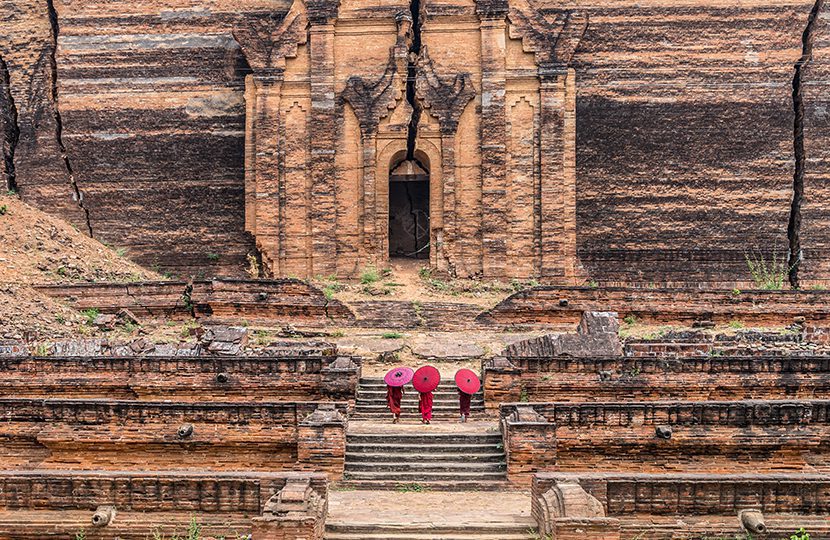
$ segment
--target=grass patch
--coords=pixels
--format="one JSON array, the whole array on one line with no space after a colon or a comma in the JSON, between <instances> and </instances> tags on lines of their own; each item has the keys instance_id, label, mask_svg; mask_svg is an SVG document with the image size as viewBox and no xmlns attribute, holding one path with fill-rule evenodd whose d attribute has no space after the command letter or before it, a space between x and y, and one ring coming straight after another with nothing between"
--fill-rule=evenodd
<instances>
[{"instance_id":1,"label":"grass patch","mask_svg":"<svg viewBox=\"0 0 830 540\"><path fill-rule=\"evenodd\" d=\"M397 491L402 493L409 492L423 492L428 491L426 487L419 483L404 483L406 484L401 484L397 486Z\"/></svg>"},{"instance_id":2,"label":"grass patch","mask_svg":"<svg viewBox=\"0 0 830 540\"><path fill-rule=\"evenodd\" d=\"M86 319L86 323L91 326L100 313L100 311L96 308L92 308L85 310L81 311L81 313Z\"/></svg>"},{"instance_id":3,"label":"grass patch","mask_svg":"<svg viewBox=\"0 0 830 540\"><path fill-rule=\"evenodd\" d=\"M381 337L384 339L399 339L403 337L403 334L402 334L398 332L385 332L387 333L383 333Z\"/></svg>"},{"instance_id":4,"label":"grass patch","mask_svg":"<svg viewBox=\"0 0 830 540\"><path fill-rule=\"evenodd\" d=\"M762 253L745 254L745 258L750 275L756 287L763 290L782 290L787 280L790 269L784 256L780 257L775 249L772 254L772 258L768 261Z\"/></svg>"},{"instance_id":5,"label":"grass patch","mask_svg":"<svg viewBox=\"0 0 830 540\"><path fill-rule=\"evenodd\" d=\"M360 283L364 285L370 285L375 283L380 280L380 275L375 267L368 267L363 272L360 277Z\"/></svg>"}]
</instances>

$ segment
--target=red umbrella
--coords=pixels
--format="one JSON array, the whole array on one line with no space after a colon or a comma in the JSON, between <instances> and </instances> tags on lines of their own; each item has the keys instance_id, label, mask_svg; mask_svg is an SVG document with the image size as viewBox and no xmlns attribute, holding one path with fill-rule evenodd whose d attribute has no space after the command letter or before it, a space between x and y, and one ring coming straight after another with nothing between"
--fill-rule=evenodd
<instances>
[{"instance_id":1,"label":"red umbrella","mask_svg":"<svg viewBox=\"0 0 830 540\"><path fill-rule=\"evenodd\" d=\"M385 375L384 380L387 385L394 387L402 387L412 381L414 372L412 368L400 366L392 369Z\"/></svg>"},{"instance_id":2,"label":"red umbrella","mask_svg":"<svg viewBox=\"0 0 830 540\"><path fill-rule=\"evenodd\" d=\"M455 376L455 380L456 384L461 391L468 394L475 394L481 388L481 383L477 375L472 370L466 369L459 369Z\"/></svg>"},{"instance_id":3,"label":"red umbrella","mask_svg":"<svg viewBox=\"0 0 830 540\"><path fill-rule=\"evenodd\" d=\"M420 368L414 373L413 384L414 388L419 392L432 392L438 387L441 378L438 370L435 367L427 365Z\"/></svg>"}]
</instances>

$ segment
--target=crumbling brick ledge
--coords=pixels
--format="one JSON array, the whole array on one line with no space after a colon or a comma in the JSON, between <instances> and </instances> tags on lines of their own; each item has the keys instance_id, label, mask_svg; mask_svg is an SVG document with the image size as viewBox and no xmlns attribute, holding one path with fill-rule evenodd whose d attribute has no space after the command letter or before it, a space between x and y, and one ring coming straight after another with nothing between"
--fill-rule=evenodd
<instances>
[{"instance_id":1,"label":"crumbling brick ledge","mask_svg":"<svg viewBox=\"0 0 830 540\"><path fill-rule=\"evenodd\" d=\"M764 524L767 534L762 538L786 538L802 526L815 538L827 538L830 533L830 476L821 474L736 474L726 471L716 474L540 473L534 476L532 490L532 512L539 528L539 534L560 540L624 540L641 537L651 540L666 540L674 538L733 537L737 534L746 534L750 520L742 520L743 513L750 512Z\"/></svg>"},{"instance_id":2,"label":"crumbling brick ledge","mask_svg":"<svg viewBox=\"0 0 830 540\"><path fill-rule=\"evenodd\" d=\"M336 300L327 298L321 290L299 279L287 279L261 280L217 279L187 282L183 281L167 281L124 283L94 283L35 286L38 291L71 305L80 310L97 309L104 313L116 313L122 309L127 309L138 316L198 317L237 318L299 323L307 325L346 324L354 320L354 315L348 307Z\"/></svg>"},{"instance_id":3,"label":"crumbling brick ledge","mask_svg":"<svg viewBox=\"0 0 830 540\"><path fill-rule=\"evenodd\" d=\"M826 464L830 461L830 400L748 400L732 401L549 403L517 403L501 405L502 432L509 480L518 485L529 485L532 473L540 471L578 471L599 469L636 472L725 472L768 472L776 470L830 472Z\"/></svg>"},{"instance_id":4,"label":"crumbling brick ledge","mask_svg":"<svg viewBox=\"0 0 830 540\"><path fill-rule=\"evenodd\" d=\"M478 323L502 326L522 326L548 324L578 323L584 311L615 311L621 319L632 315L642 322L677 323L686 324L701 321L724 323L736 320L755 325L790 325L796 317L803 317L808 322L830 322L830 291L824 290L736 290L679 288L589 287L562 287L544 286L525 290L511 295L493 308L477 316Z\"/></svg>"},{"instance_id":5,"label":"crumbling brick ledge","mask_svg":"<svg viewBox=\"0 0 830 540\"><path fill-rule=\"evenodd\" d=\"M291 472L279 473L105 471L58 471L28 470L0 472L0 538L19 540L42 540L48 538L73 538L83 528L88 538L146 540L158 529L168 537L175 533L183 534L193 516L202 524L203 537L236 537L254 532L255 540L321 540L327 514L328 480L324 474ZM92 524L95 512L104 512L97 526Z\"/></svg>"}]
</instances>

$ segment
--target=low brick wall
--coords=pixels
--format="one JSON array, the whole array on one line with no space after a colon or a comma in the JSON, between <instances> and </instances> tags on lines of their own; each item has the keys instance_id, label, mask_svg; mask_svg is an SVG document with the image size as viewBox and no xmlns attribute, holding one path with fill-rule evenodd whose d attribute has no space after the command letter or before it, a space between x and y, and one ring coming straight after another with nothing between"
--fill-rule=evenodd
<instances>
[{"instance_id":1,"label":"low brick wall","mask_svg":"<svg viewBox=\"0 0 830 540\"><path fill-rule=\"evenodd\" d=\"M0 405L0 467L7 469L47 468L52 469L167 470L173 469L270 471L279 470L311 470L328 472L333 478L341 477L345 457L346 403L291 402L273 403L178 403L103 400L17 399L1 399ZM326 447L325 458L308 453L308 444ZM310 437L315 430L320 431L312 443Z\"/></svg>"},{"instance_id":2,"label":"low brick wall","mask_svg":"<svg viewBox=\"0 0 830 540\"><path fill-rule=\"evenodd\" d=\"M789 325L797 317L804 317L808 321L830 321L830 291L819 290L777 291L748 290L740 291L709 289L690 289L602 287L537 287L511 295L496 306L478 317L480 323L502 325L577 324L584 311L615 311L622 318L633 316L642 322L687 323L698 320L707 320L722 324L736 319L748 324Z\"/></svg>"},{"instance_id":3,"label":"low brick wall","mask_svg":"<svg viewBox=\"0 0 830 540\"><path fill-rule=\"evenodd\" d=\"M757 400L728 402L576 403L503 404L500 411L509 480L517 484L528 485L534 472L549 470L572 471L601 470L657 472L676 471L721 472L725 471L830 470L830 400L778 401Z\"/></svg>"},{"instance_id":4,"label":"low brick wall","mask_svg":"<svg viewBox=\"0 0 830 540\"><path fill-rule=\"evenodd\" d=\"M786 538L800 527L805 527L811 534L811 538L827 538L830 533L830 476L815 474L738 474L734 473L700 474L539 473L534 477L532 488L532 511L542 533L558 540L596 539L619 540L640 537L652 540L707 537L732 537L743 532L738 515L743 510L761 511L769 534L760 538Z\"/></svg>"},{"instance_id":5,"label":"low brick wall","mask_svg":"<svg viewBox=\"0 0 830 540\"><path fill-rule=\"evenodd\" d=\"M38 291L65 302L80 310L97 309L104 313L115 313L122 309L128 309L137 316L180 316L244 318L255 320L281 321L311 325L319 325L331 323L344 324L355 320L352 312L339 301L327 299L321 290L303 281L295 279L251 280L214 279L215 280L187 282L177 281L122 283L103 283L36 286Z\"/></svg>"},{"instance_id":6,"label":"low brick wall","mask_svg":"<svg viewBox=\"0 0 830 540\"><path fill-rule=\"evenodd\" d=\"M93 398L192 401L347 401L353 405L360 376L360 358L325 356L302 356L298 357L28 357L0 358L0 397L59 398Z\"/></svg>"},{"instance_id":7,"label":"low brick wall","mask_svg":"<svg viewBox=\"0 0 830 540\"><path fill-rule=\"evenodd\" d=\"M530 401L634 401L674 399L683 400L796 399L830 396L830 357L743 357L706 356L674 358L640 357L628 358L500 358L484 361L482 367L485 404L493 411L503 402Z\"/></svg>"},{"instance_id":8,"label":"low brick wall","mask_svg":"<svg viewBox=\"0 0 830 540\"><path fill-rule=\"evenodd\" d=\"M326 501L328 497L328 482L325 475L304 473L204 473L166 472L40 471L0 471L0 538L23 540L61 539L72 538L82 529L89 540L120 538L124 540L144 540L157 531L169 538L174 534L184 535L192 517L202 525L202 536L235 538L252 533L254 521L261 518L286 486L298 483L307 484L316 496ZM282 528L271 527L268 535L254 536L258 540L294 540L319 538L297 530L296 519L287 521ZM101 507L115 507L114 517L107 524L97 527L92 524L93 514ZM319 530L325 519L325 508L309 517Z\"/></svg>"}]
</instances>

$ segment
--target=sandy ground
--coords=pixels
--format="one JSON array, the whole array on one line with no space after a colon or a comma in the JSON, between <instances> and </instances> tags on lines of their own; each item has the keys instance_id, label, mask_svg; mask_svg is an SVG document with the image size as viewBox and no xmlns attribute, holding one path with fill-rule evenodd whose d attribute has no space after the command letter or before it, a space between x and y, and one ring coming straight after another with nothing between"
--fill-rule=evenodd
<instances>
[{"instance_id":1,"label":"sandy ground","mask_svg":"<svg viewBox=\"0 0 830 540\"><path fill-rule=\"evenodd\" d=\"M529 528L535 526L531 516L531 498L528 492L444 492L342 491L332 490L330 494L328 523L343 522L347 523L397 524L436 526L448 525L453 526L477 525L498 523L527 524Z\"/></svg>"},{"instance_id":2,"label":"sandy ground","mask_svg":"<svg viewBox=\"0 0 830 540\"><path fill-rule=\"evenodd\" d=\"M78 231L71 225L21 202L16 196L0 195L0 337L20 339L25 334L37 336L41 334L58 335L79 334L85 318L80 314L33 290L29 285L113 280L118 281L131 281L161 279L159 275L149 271L131 262L112 249Z\"/></svg>"},{"instance_id":3,"label":"sandy ground","mask_svg":"<svg viewBox=\"0 0 830 540\"><path fill-rule=\"evenodd\" d=\"M536 283L532 281L494 281L474 279L455 279L433 275L428 272L428 261L412 259L392 259L388 268L383 269L367 268L359 279L342 282L332 278L319 277L312 282L322 288L329 288L337 299L346 302L360 300L441 301L474 304L488 310L509 295Z\"/></svg>"}]
</instances>

